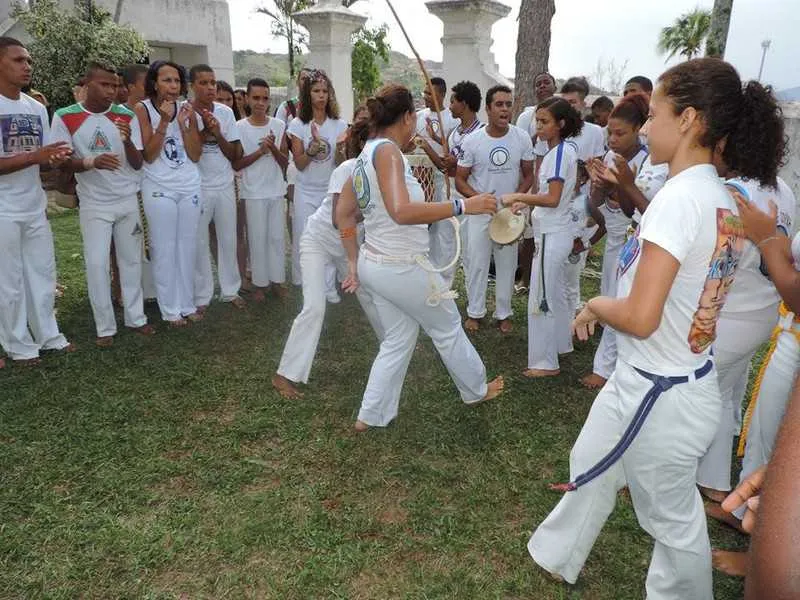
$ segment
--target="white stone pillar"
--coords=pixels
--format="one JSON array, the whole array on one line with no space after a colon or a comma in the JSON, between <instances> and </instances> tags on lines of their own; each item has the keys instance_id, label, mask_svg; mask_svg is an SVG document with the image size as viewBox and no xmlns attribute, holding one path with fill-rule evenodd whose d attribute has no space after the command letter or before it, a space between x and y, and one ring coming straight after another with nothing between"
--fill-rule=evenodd
<instances>
[{"instance_id":1,"label":"white stone pillar","mask_svg":"<svg viewBox=\"0 0 800 600\"><path fill-rule=\"evenodd\" d=\"M351 60L351 34L360 28L366 22L367 18L342 6L340 1L329 1L323 0L317 6L294 14L294 18L309 31L309 54L305 64L307 67L321 69L325 71L333 83L340 109L340 117L348 123L351 119L354 106Z\"/></svg>"},{"instance_id":2,"label":"white stone pillar","mask_svg":"<svg viewBox=\"0 0 800 600\"><path fill-rule=\"evenodd\" d=\"M785 133L789 141L787 149L786 163L779 173L779 174L793 190L797 203L798 213L796 214L800 217L800 102L789 102L781 104L785 123ZM800 218L796 218L795 221L795 230L799 229Z\"/></svg>"},{"instance_id":3,"label":"white stone pillar","mask_svg":"<svg viewBox=\"0 0 800 600\"><path fill-rule=\"evenodd\" d=\"M443 47L443 76L449 88L460 81L468 80L477 84L484 95L487 89L499 83L513 87L510 81L501 75L491 49L493 42L491 35L492 26L497 21L507 16L511 10L510 6L495 0L431 0L425 3L428 10L439 18L444 24L442 41ZM485 113L482 106L481 118L485 120Z\"/></svg>"}]
</instances>

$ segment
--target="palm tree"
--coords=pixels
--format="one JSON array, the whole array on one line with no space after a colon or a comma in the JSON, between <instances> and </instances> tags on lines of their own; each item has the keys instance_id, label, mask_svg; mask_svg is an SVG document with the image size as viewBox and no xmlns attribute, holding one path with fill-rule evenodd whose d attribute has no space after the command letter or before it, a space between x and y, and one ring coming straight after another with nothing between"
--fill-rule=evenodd
<instances>
[{"instance_id":1,"label":"palm tree","mask_svg":"<svg viewBox=\"0 0 800 600\"><path fill-rule=\"evenodd\" d=\"M710 12L699 9L685 14L678 18L673 25L662 29L657 46L658 51L662 54L667 54L667 60L678 54L689 60L700 54L704 42L710 31L711 16Z\"/></svg>"}]
</instances>

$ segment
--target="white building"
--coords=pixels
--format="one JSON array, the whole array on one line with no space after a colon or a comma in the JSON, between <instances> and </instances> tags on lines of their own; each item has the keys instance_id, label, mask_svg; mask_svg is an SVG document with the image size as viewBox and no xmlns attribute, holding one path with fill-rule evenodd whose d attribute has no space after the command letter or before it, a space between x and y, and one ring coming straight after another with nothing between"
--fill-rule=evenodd
<instances>
[{"instance_id":1,"label":"white building","mask_svg":"<svg viewBox=\"0 0 800 600\"><path fill-rule=\"evenodd\" d=\"M215 71L218 79L225 80L233 84L234 76L229 9L226 0L122 0L119 24L127 24L139 32L151 46L150 60L172 60L187 67L200 63L209 64ZM24 40L29 39L20 24L9 16L13 9L13 0L0 0L0 35L7 35ZM113 15L117 8L118 0L95 0L95 4L107 10ZM63 6L70 9L82 0L59 0Z\"/></svg>"}]
</instances>

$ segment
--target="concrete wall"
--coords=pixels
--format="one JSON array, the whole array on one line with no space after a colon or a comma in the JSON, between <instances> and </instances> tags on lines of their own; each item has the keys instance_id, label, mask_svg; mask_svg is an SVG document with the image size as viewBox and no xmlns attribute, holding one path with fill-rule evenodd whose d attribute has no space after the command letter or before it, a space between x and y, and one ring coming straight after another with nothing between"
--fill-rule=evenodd
<instances>
[{"instance_id":1,"label":"concrete wall","mask_svg":"<svg viewBox=\"0 0 800 600\"><path fill-rule=\"evenodd\" d=\"M780 175L792 189L798 202L798 213L800 216L800 102L782 103L783 112L786 123L786 133L789 139L789 146L788 150L787 163L780 172Z\"/></svg>"}]
</instances>

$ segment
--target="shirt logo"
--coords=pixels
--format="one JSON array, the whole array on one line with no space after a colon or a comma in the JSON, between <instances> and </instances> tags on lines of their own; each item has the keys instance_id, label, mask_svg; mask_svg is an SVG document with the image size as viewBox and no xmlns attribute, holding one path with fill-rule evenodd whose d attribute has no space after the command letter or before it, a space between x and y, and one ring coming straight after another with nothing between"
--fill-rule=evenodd
<instances>
[{"instance_id":1,"label":"shirt logo","mask_svg":"<svg viewBox=\"0 0 800 600\"><path fill-rule=\"evenodd\" d=\"M185 153L183 148L173 136L165 138L163 150L164 157L171 168L176 169L182 166L185 162Z\"/></svg>"},{"instance_id":2,"label":"shirt logo","mask_svg":"<svg viewBox=\"0 0 800 600\"><path fill-rule=\"evenodd\" d=\"M640 245L638 240L639 234L639 228L637 227L634 233L629 237L621 250L619 255L617 276L618 278L625 274L637 259L640 253Z\"/></svg>"},{"instance_id":3,"label":"shirt logo","mask_svg":"<svg viewBox=\"0 0 800 600\"><path fill-rule=\"evenodd\" d=\"M15 154L34 151L38 150L42 145L43 130L41 116L33 114L6 114L0 116L0 134L2 138L3 150L5 154Z\"/></svg>"},{"instance_id":4,"label":"shirt logo","mask_svg":"<svg viewBox=\"0 0 800 600\"><path fill-rule=\"evenodd\" d=\"M352 184L357 203L362 213L366 210L370 201L370 186L363 159L359 158L355 166L352 177Z\"/></svg>"},{"instance_id":5,"label":"shirt logo","mask_svg":"<svg viewBox=\"0 0 800 600\"><path fill-rule=\"evenodd\" d=\"M331 154L331 144L327 139L323 138L319 138L320 149L318 153L312 157L311 157L313 161L318 162L324 162L328 160Z\"/></svg>"},{"instance_id":6,"label":"shirt logo","mask_svg":"<svg viewBox=\"0 0 800 600\"><path fill-rule=\"evenodd\" d=\"M106 153L112 151L111 145L107 137L99 126L98 126L93 134L92 139L89 145L89 151L92 153Z\"/></svg>"},{"instance_id":7,"label":"shirt logo","mask_svg":"<svg viewBox=\"0 0 800 600\"><path fill-rule=\"evenodd\" d=\"M495 167L501 167L507 163L510 156L509 151L505 148L501 146L492 149L489 155L490 161Z\"/></svg>"}]
</instances>

